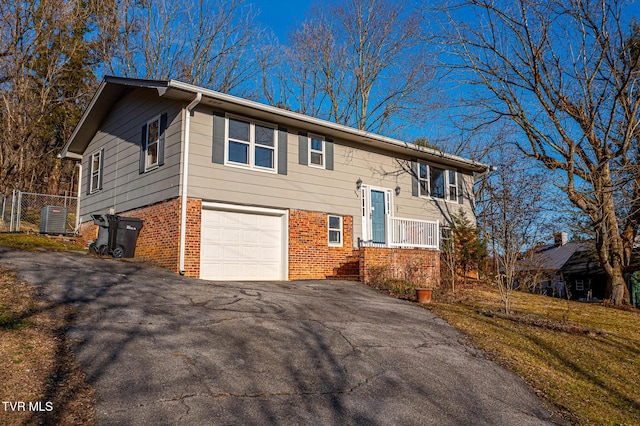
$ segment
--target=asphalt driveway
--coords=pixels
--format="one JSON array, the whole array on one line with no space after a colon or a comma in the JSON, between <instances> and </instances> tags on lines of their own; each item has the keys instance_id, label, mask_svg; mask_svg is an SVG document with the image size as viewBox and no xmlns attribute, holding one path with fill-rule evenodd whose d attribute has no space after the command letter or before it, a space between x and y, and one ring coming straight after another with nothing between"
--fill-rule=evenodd
<instances>
[{"instance_id":1,"label":"asphalt driveway","mask_svg":"<svg viewBox=\"0 0 640 426\"><path fill-rule=\"evenodd\" d=\"M37 285L53 301L77 306L79 314L75 325L68 331L76 357L97 392L97 413L100 424L237 425L293 424L326 425L528 425L549 424L550 413L520 379L484 358L456 331L424 308L383 295L359 283L335 281L253 282L215 283L180 277L168 271L144 265L74 253L0 251L0 265L19 271L20 278Z\"/></svg>"}]
</instances>

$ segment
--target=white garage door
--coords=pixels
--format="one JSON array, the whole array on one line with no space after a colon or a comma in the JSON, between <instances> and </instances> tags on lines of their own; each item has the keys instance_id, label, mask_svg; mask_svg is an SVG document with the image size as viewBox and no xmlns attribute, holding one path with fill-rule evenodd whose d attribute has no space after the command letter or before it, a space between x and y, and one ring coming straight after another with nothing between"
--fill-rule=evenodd
<instances>
[{"instance_id":1,"label":"white garage door","mask_svg":"<svg viewBox=\"0 0 640 426\"><path fill-rule=\"evenodd\" d=\"M282 280L284 267L283 250L283 217L263 214L202 209L200 278L210 280Z\"/></svg>"}]
</instances>

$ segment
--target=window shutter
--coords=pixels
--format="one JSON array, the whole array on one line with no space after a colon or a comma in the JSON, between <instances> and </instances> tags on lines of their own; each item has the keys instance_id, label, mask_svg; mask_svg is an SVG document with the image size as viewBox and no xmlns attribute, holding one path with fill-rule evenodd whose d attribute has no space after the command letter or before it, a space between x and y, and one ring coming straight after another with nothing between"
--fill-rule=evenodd
<instances>
[{"instance_id":1,"label":"window shutter","mask_svg":"<svg viewBox=\"0 0 640 426\"><path fill-rule=\"evenodd\" d=\"M286 129L279 129L278 132L278 174L287 175L287 164L288 158L287 154L288 148L288 133Z\"/></svg>"},{"instance_id":2,"label":"window shutter","mask_svg":"<svg viewBox=\"0 0 640 426\"><path fill-rule=\"evenodd\" d=\"M139 164L139 172L140 174L144 173L145 169L147 142L146 137L147 139L147 126L146 124L142 126L141 135L141 142Z\"/></svg>"},{"instance_id":3,"label":"window shutter","mask_svg":"<svg viewBox=\"0 0 640 426\"><path fill-rule=\"evenodd\" d=\"M458 190L457 188L458 196L458 202L459 204L463 204L464 200L464 186L465 188L464 181L464 177L462 173L458 172L456 172L457 177L456 175Z\"/></svg>"},{"instance_id":4,"label":"window shutter","mask_svg":"<svg viewBox=\"0 0 640 426\"><path fill-rule=\"evenodd\" d=\"M100 151L100 159L99 178L99 184L97 190L101 190L103 186L103 178L104 162L105 158L104 157L104 149L103 147Z\"/></svg>"},{"instance_id":5,"label":"window shutter","mask_svg":"<svg viewBox=\"0 0 640 426\"><path fill-rule=\"evenodd\" d=\"M334 145L333 141L327 140L325 140L325 169L330 170L334 170Z\"/></svg>"},{"instance_id":6,"label":"window shutter","mask_svg":"<svg viewBox=\"0 0 640 426\"><path fill-rule=\"evenodd\" d=\"M161 115L160 120L159 138L158 147L158 165L161 166L164 164L165 138L165 133L167 126L167 114L165 113Z\"/></svg>"},{"instance_id":7,"label":"window shutter","mask_svg":"<svg viewBox=\"0 0 640 426\"><path fill-rule=\"evenodd\" d=\"M225 117L219 114L214 114L213 121L213 138L212 155L212 159L213 163L224 164L225 138Z\"/></svg>"},{"instance_id":8,"label":"window shutter","mask_svg":"<svg viewBox=\"0 0 640 426\"><path fill-rule=\"evenodd\" d=\"M419 169L418 162L416 161L412 161L411 164L411 168L412 190L412 196L419 196L419 178L418 180L419 173Z\"/></svg>"},{"instance_id":9,"label":"window shutter","mask_svg":"<svg viewBox=\"0 0 640 426\"><path fill-rule=\"evenodd\" d=\"M308 165L308 143L309 145L307 134L303 133L299 133L298 140L299 138L299 164L304 165Z\"/></svg>"}]
</instances>

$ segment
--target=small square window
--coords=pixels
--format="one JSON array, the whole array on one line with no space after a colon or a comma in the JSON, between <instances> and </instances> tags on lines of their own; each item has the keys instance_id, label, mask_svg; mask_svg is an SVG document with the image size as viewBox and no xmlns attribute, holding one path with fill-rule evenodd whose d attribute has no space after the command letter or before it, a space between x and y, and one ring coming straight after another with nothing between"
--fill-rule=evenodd
<instances>
[{"instance_id":1,"label":"small square window","mask_svg":"<svg viewBox=\"0 0 640 426\"><path fill-rule=\"evenodd\" d=\"M331 246L343 246L343 230L342 217L338 216L328 215L328 244Z\"/></svg>"}]
</instances>

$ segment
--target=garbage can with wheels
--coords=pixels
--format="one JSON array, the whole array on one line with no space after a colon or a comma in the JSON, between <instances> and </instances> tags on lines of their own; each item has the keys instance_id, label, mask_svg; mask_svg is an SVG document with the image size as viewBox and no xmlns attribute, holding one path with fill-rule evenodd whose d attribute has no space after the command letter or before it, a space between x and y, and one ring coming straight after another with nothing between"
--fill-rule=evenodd
<instances>
[{"instance_id":1,"label":"garbage can with wheels","mask_svg":"<svg viewBox=\"0 0 640 426\"><path fill-rule=\"evenodd\" d=\"M92 214L91 216L94 221L94 224L99 226L97 239L89 245L89 250L96 253L104 255L108 254L109 248L109 223L107 219L106 215L98 214Z\"/></svg>"},{"instance_id":2,"label":"garbage can with wheels","mask_svg":"<svg viewBox=\"0 0 640 426\"><path fill-rule=\"evenodd\" d=\"M116 258L130 258L134 257L137 240L140 231L143 225L143 220L136 218L132 218L113 215L108 215L109 227L109 252Z\"/></svg>"}]
</instances>

